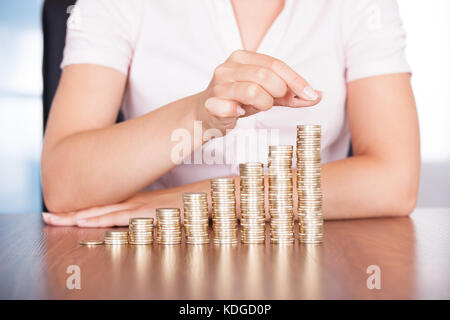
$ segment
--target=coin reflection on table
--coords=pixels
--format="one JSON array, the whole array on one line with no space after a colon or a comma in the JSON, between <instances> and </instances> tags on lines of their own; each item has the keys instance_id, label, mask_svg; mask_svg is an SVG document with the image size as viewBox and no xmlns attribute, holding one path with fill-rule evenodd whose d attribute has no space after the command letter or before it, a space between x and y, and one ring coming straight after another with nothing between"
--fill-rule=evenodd
<instances>
[{"instance_id":1,"label":"coin reflection on table","mask_svg":"<svg viewBox=\"0 0 450 320\"><path fill-rule=\"evenodd\" d=\"M245 292L244 296L251 296L255 299L261 299L265 297L265 279L264 275L265 257L265 246L260 244L246 244L241 246L241 257L243 264L243 272L241 280L245 284L241 287L243 287L246 292Z\"/></svg>"},{"instance_id":2,"label":"coin reflection on table","mask_svg":"<svg viewBox=\"0 0 450 320\"><path fill-rule=\"evenodd\" d=\"M207 286L204 285L209 278L208 271L209 273L208 266L209 245L186 245L186 257L185 264L187 280L187 292L192 299L200 299L206 295Z\"/></svg>"},{"instance_id":3,"label":"coin reflection on table","mask_svg":"<svg viewBox=\"0 0 450 320\"><path fill-rule=\"evenodd\" d=\"M177 278L183 274L180 272L180 268L184 268L183 263L180 258L182 250L180 245L158 245L157 249L159 265L158 276L161 284L160 288L161 290L161 294L163 298L173 298L177 297L181 293L176 291L181 289L180 288L181 281Z\"/></svg>"},{"instance_id":4,"label":"coin reflection on table","mask_svg":"<svg viewBox=\"0 0 450 320\"><path fill-rule=\"evenodd\" d=\"M145 290L152 290L152 282L151 278L155 275L154 274L152 259L154 259L153 246L149 245L130 245L128 249L132 257L131 262L134 268L132 276L135 280L136 285L140 293L145 293Z\"/></svg>"},{"instance_id":5,"label":"coin reflection on table","mask_svg":"<svg viewBox=\"0 0 450 320\"><path fill-rule=\"evenodd\" d=\"M129 253L128 246L126 245L103 245L105 257L106 262L105 263L110 270L111 275L107 280L110 284L110 291L111 292L107 293L113 297L119 297L124 291L121 289L124 279L123 275L126 274L127 267L123 261L126 261Z\"/></svg>"},{"instance_id":6,"label":"coin reflection on table","mask_svg":"<svg viewBox=\"0 0 450 320\"><path fill-rule=\"evenodd\" d=\"M239 258L237 254L238 246L236 245L216 245L212 248L217 258L216 259L217 264L215 268L215 279L216 286L214 286L215 290L215 297L219 299L228 299L233 296L236 279L241 279L236 273L235 263L237 262Z\"/></svg>"},{"instance_id":7,"label":"coin reflection on table","mask_svg":"<svg viewBox=\"0 0 450 320\"><path fill-rule=\"evenodd\" d=\"M323 247L317 244L303 244L300 246L300 250L303 254L301 255L304 257L301 261L302 269L301 267L302 272L301 276L303 293L306 299L315 299L323 296L323 284L322 269L319 267L322 263Z\"/></svg>"},{"instance_id":8,"label":"coin reflection on table","mask_svg":"<svg viewBox=\"0 0 450 320\"><path fill-rule=\"evenodd\" d=\"M271 277L272 283L272 287L275 295L281 299L289 299L294 295L292 283L295 279L294 279L289 275L295 274L295 266L297 262L294 256L295 245L290 244L278 245L272 244L270 249L272 252L272 272L273 276Z\"/></svg>"}]
</instances>

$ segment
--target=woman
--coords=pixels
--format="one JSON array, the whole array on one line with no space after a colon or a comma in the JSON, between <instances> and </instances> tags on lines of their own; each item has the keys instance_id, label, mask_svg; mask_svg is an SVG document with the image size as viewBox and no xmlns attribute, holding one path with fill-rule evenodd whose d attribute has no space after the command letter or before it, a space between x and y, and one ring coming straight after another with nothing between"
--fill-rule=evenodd
<instances>
[{"instance_id":1,"label":"woman","mask_svg":"<svg viewBox=\"0 0 450 320\"><path fill-rule=\"evenodd\" d=\"M70 18L63 62L63 73L53 104L46 132L42 157L42 181L44 198L50 213L43 213L44 221L53 225L76 225L82 227L101 227L127 224L130 216L153 215L156 207L180 206L182 193L188 191L208 191L210 177L236 175L236 161L223 164L181 164L173 158L173 151L179 147L180 140L174 139L174 133L181 129L189 137L195 136L199 122L201 132L214 129L215 134L200 140L193 138L183 145L184 151L201 155L202 150L217 151L214 140L232 144L240 129L277 129L280 144L294 144L296 124L310 123L322 125L323 188L323 207L325 218L330 219L408 215L415 206L418 188L420 160L418 120L410 80L410 70L404 56L405 39L396 3L390 0L297 0L217 0L165 1L79 0ZM127 121L114 124L120 108ZM354 156L347 159L351 137ZM227 156L237 160L238 152L229 151ZM218 133L228 133L224 138L213 139Z\"/></svg>"}]
</instances>

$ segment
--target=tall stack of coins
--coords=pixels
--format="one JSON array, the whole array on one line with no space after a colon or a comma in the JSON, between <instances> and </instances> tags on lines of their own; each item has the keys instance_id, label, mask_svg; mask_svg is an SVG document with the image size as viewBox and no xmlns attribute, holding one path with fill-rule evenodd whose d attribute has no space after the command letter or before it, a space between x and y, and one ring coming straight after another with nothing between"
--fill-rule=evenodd
<instances>
[{"instance_id":1,"label":"tall stack of coins","mask_svg":"<svg viewBox=\"0 0 450 320\"><path fill-rule=\"evenodd\" d=\"M270 220L270 234L272 243L282 243L291 244L295 242L294 225L293 185L292 174L292 165L293 145L280 145L278 146L269 146L269 157L268 161L269 173L269 192L268 192Z\"/></svg>"},{"instance_id":2,"label":"tall stack of coins","mask_svg":"<svg viewBox=\"0 0 450 320\"><path fill-rule=\"evenodd\" d=\"M180 244L182 239L181 227L181 223L180 208L156 208L157 224L157 240L158 244L165 245L171 245Z\"/></svg>"},{"instance_id":3,"label":"tall stack of coins","mask_svg":"<svg viewBox=\"0 0 450 320\"><path fill-rule=\"evenodd\" d=\"M184 222L186 241L187 244L207 244L210 242L209 237L209 215L207 198L207 194L204 192L189 192L183 194L184 212Z\"/></svg>"},{"instance_id":4,"label":"tall stack of coins","mask_svg":"<svg viewBox=\"0 0 450 320\"><path fill-rule=\"evenodd\" d=\"M109 230L104 232L104 244L109 245L123 245L128 244L128 231L117 231Z\"/></svg>"},{"instance_id":5,"label":"tall stack of coins","mask_svg":"<svg viewBox=\"0 0 450 320\"><path fill-rule=\"evenodd\" d=\"M264 181L264 167L262 163L247 163L243 164L240 164L240 211L241 209L242 242L247 244L264 243L265 241L265 204Z\"/></svg>"},{"instance_id":6,"label":"tall stack of coins","mask_svg":"<svg viewBox=\"0 0 450 320\"><path fill-rule=\"evenodd\" d=\"M214 242L216 244L237 244L237 224L236 209L235 186L234 178L216 178L211 180L212 215L213 220Z\"/></svg>"},{"instance_id":7,"label":"tall stack of coins","mask_svg":"<svg viewBox=\"0 0 450 320\"><path fill-rule=\"evenodd\" d=\"M297 179L298 201L299 231L299 241L303 243L321 243L323 239L322 191L321 188L321 125L299 125L297 128Z\"/></svg>"},{"instance_id":8,"label":"tall stack of coins","mask_svg":"<svg viewBox=\"0 0 450 320\"><path fill-rule=\"evenodd\" d=\"M129 218L129 243L135 245L141 245L152 244L153 242L154 218Z\"/></svg>"}]
</instances>

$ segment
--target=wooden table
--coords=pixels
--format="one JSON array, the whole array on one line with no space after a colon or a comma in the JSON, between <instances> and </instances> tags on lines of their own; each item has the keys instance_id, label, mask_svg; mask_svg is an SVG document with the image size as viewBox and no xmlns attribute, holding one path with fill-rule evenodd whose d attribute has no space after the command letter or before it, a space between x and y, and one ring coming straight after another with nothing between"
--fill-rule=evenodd
<instances>
[{"instance_id":1,"label":"wooden table","mask_svg":"<svg viewBox=\"0 0 450 320\"><path fill-rule=\"evenodd\" d=\"M408 218L374 219L343 221L326 221L325 226L325 239L323 245L316 246L295 244L291 246L263 245L240 245L232 247L202 246L160 246L156 244L148 246L114 246L84 247L78 244L79 239L102 238L104 229L85 229L45 226L38 215L0 215L0 299L7 299L189 299L450 299L450 209L431 209L427 210L417 210ZM81 274L81 289L67 290L66 281L69 276L66 272L70 265L79 265ZM381 289L368 290L366 283L369 276L366 272L369 265L378 265L381 271Z\"/></svg>"}]
</instances>

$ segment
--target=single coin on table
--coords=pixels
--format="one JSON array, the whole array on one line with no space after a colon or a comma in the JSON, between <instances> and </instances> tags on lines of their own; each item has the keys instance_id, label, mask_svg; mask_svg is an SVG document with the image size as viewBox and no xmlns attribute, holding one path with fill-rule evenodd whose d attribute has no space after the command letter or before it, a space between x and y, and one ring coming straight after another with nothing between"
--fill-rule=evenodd
<instances>
[{"instance_id":1,"label":"single coin on table","mask_svg":"<svg viewBox=\"0 0 450 320\"><path fill-rule=\"evenodd\" d=\"M78 242L80 243L79 244L83 246L95 246L102 245L105 243L101 240L82 240Z\"/></svg>"}]
</instances>

